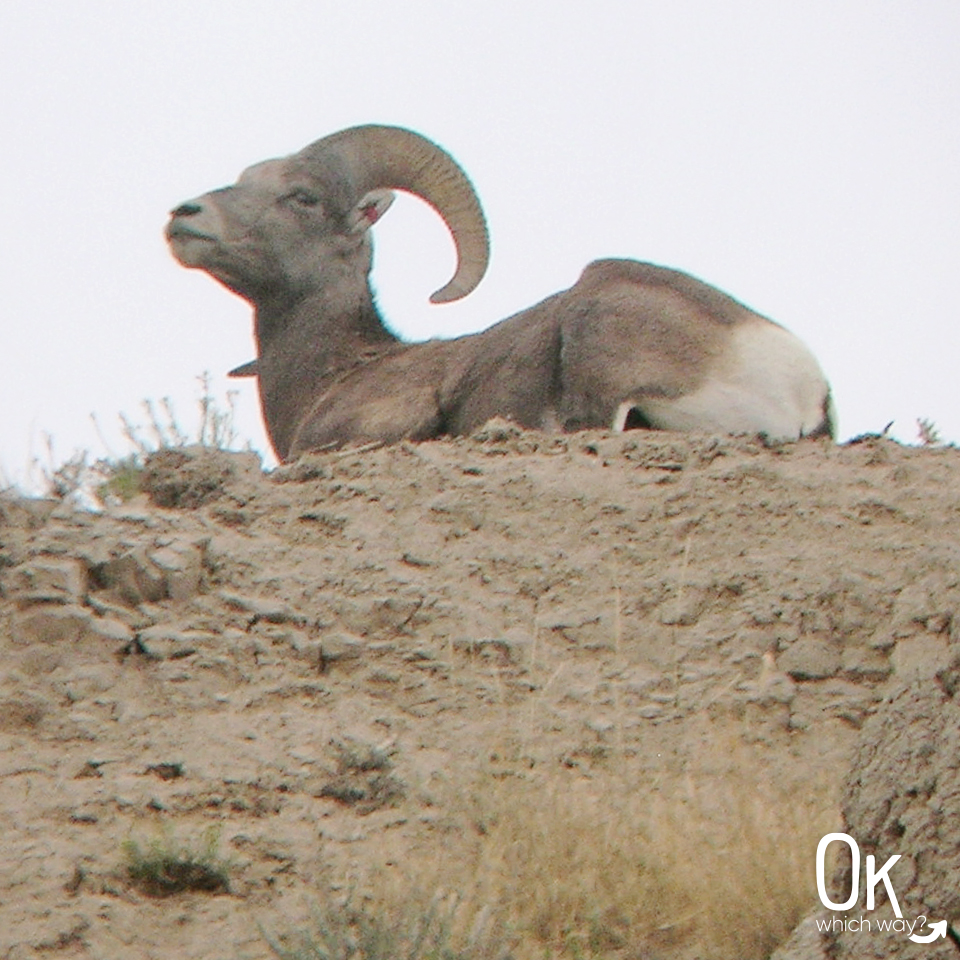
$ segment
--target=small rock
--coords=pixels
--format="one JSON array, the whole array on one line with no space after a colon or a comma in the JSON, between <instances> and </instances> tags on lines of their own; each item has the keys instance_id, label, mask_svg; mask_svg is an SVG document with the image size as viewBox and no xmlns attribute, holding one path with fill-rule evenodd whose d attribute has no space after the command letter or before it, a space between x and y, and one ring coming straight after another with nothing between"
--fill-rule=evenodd
<instances>
[{"instance_id":1,"label":"small rock","mask_svg":"<svg viewBox=\"0 0 960 960\"><path fill-rule=\"evenodd\" d=\"M943 686L946 693L951 696L956 696L958 690L960 690L960 646L953 645L950 652L949 661L937 673L937 679Z\"/></svg>"},{"instance_id":2,"label":"small rock","mask_svg":"<svg viewBox=\"0 0 960 960\"><path fill-rule=\"evenodd\" d=\"M668 625L689 626L698 622L706 607L706 598L701 590L693 588L687 588L677 597L664 603L660 611L659 618L661 624Z\"/></svg>"},{"instance_id":3,"label":"small rock","mask_svg":"<svg viewBox=\"0 0 960 960\"><path fill-rule=\"evenodd\" d=\"M220 596L223 601L235 609L250 613L255 619L277 624L286 623L301 623L305 620L287 605L275 599L221 592Z\"/></svg>"},{"instance_id":4,"label":"small rock","mask_svg":"<svg viewBox=\"0 0 960 960\"><path fill-rule=\"evenodd\" d=\"M87 605L104 619L118 622L134 630L146 628L156 621L142 609L135 610L123 605L111 603L98 596L91 594L87 599Z\"/></svg>"},{"instance_id":5,"label":"small rock","mask_svg":"<svg viewBox=\"0 0 960 960\"><path fill-rule=\"evenodd\" d=\"M66 647L46 644L35 644L25 648L16 662L20 672L29 677L37 677L51 673L64 663Z\"/></svg>"},{"instance_id":6,"label":"small rock","mask_svg":"<svg viewBox=\"0 0 960 960\"><path fill-rule=\"evenodd\" d=\"M862 678L866 680L881 680L889 676L893 669L890 659L879 649L873 647L849 646L842 651L842 666L843 672L853 678Z\"/></svg>"},{"instance_id":7,"label":"small rock","mask_svg":"<svg viewBox=\"0 0 960 960\"><path fill-rule=\"evenodd\" d=\"M47 603L28 607L26 610L16 612L12 619L12 639L15 644L28 645L39 643L55 644L60 643L76 643L90 630L95 616L88 610L75 604L64 605Z\"/></svg>"},{"instance_id":8,"label":"small rock","mask_svg":"<svg viewBox=\"0 0 960 960\"><path fill-rule=\"evenodd\" d=\"M89 627L89 633L93 636L108 642L114 642L118 644L128 644L135 638L134 630L128 625L119 619L94 617L91 621Z\"/></svg>"},{"instance_id":9,"label":"small rock","mask_svg":"<svg viewBox=\"0 0 960 960\"><path fill-rule=\"evenodd\" d=\"M132 606L136 606L144 601L155 602L164 598L166 594L166 584L163 571L155 566L149 559L145 548L137 547L122 554L107 562L98 568L99 579L103 585L114 592L120 600Z\"/></svg>"},{"instance_id":10,"label":"small rock","mask_svg":"<svg viewBox=\"0 0 960 960\"><path fill-rule=\"evenodd\" d=\"M818 637L801 637L790 645L777 659L779 669L797 680L823 679L834 676L840 671L842 664L841 651L837 645Z\"/></svg>"},{"instance_id":11,"label":"small rock","mask_svg":"<svg viewBox=\"0 0 960 960\"><path fill-rule=\"evenodd\" d=\"M410 566L424 568L436 566L433 561L409 552L404 552L401 558L402 562Z\"/></svg>"},{"instance_id":12,"label":"small rock","mask_svg":"<svg viewBox=\"0 0 960 960\"><path fill-rule=\"evenodd\" d=\"M199 590L202 572L202 549L195 543L179 540L149 552L148 559L162 573L166 596L176 601L186 600L195 595Z\"/></svg>"},{"instance_id":13,"label":"small rock","mask_svg":"<svg viewBox=\"0 0 960 960\"><path fill-rule=\"evenodd\" d=\"M180 538L160 543L143 543L127 547L118 555L97 566L95 572L100 584L113 592L123 602L131 606L159 601L168 598L180 601L187 600L198 592L202 575L204 543Z\"/></svg>"},{"instance_id":14,"label":"small rock","mask_svg":"<svg viewBox=\"0 0 960 960\"><path fill-rule=\"evenodd\" d=\"M146 768L146 772L154 775L163 780L171 780L180 778L184 776L184 770L182 762L161 762L154 764L149 764Z\"/></svg>"},{"instance_id":15,"label":"small rock","mask_svg":"<svg viewBox=\"0 0 960 960\"><path fill-rule=\"evenodd\" d=\"M898 677L904 681L930 680L950 664L950 650L947 637L939 634L924 634L917 636L899 639L894 648L891 658L892 667Z\"/></svg>"},{"instance_id":16,"label":"small rock","mask_svg":"<svg viewBox=\"0 0 960 960\"><path fill-rule=\"evenodd\" d=\"M451 641L454 649L473 656L490 657L497 657L514 662L518 662L532 645L532 640L520 631L514 630L507 630L504 636L474 639L475 638L456 638Z\"/></svg>"},{"instance_id":17,"label":"small rock","mask_svg":"<svg viewBox=\"0 0 960 960\"><path fill-rule=\"evenodd\" d=\"M165 625L160 624L141 631L137 636L137 640L142 651L150 657L164 660L177 659L189 656L197 652L199 638L186 632L182 632Z\"/></svg>"},{"instance_id":18,"label":"small rock","mask_svg":"<svg viewBox=\"0 0 960 960\"><path fill-rule=\"evenodd\" d=\"M86 571L80 562L73 560L37 559L14 568L5 580L3 592L21 607L36 603L61 603L68 604L80 602L86 590Z\"/></svg>"},{"instance_id":19,"label":"small rock","mask_svg":"<svg viewBox=\"0 0 960 960\"><path fill-rule=\"evenodd\" d=\"M763 704L783 703L790 704L796 696L797 690L797 685L787 674L778 669L774 655L769 651L763 654L760 672L756 681L743 684L741 688L745 694L744 699L748 702Z\"/></svg>"},{"instance_id":20,"label":"small rock","mask_svg":"<svg viewBox=\"0 0 960 960\"><path fill-rule=\"evenodd\" d=\"M360 637L345 633L339 633L323 638L320 645L322 662L327 663L361 658L366 650L366 642Z\"/></svg>"},{"instance_id":21,"label":"small rock","mask_svg":"<svg viewBox=\"0 0 960 960\"><path fill-rule=\"evenodd\" d=\"M410 626L425 603L422 597L392 595L384 597L356 598L345 599L336 611L342 623L351 634L365 636L383 634L411 634Z\"/></svg>"},{"instance_id":22,"label":"small rock","mask_svg":"<svg viewBox=\"0 0 960 960\"><path fill-rule=\"evenodd\" d=\"M615 726L614 722L608 718L600 716L586 719L584 723L587 729L601 737L610 732Z\"/></svg>"},{"instance_id":23,"label":"small rock","mask_svg":"<svg viewBox=\"0 0 960 960\"><path fill-rule=\"evenodd\" d=\"M322 659L322 645L320 641L310 637L305 633L297 629L289 628L278 630L271 628L267 635L275 642L279 641L289 646L298 658L314 664L320 664Z\"/></svg>"},{"instance_id":24,"label":"small rock","mask_svg":"<svg viewBox=\"0 0 960 960\"><path fill-rule=\"evenodd\" d=\"M28 692L21 692L6 696L0 696L0 730L13 730L36 727L48 713L51 705L47 700L35 694Z\"/></svg>"},{"instance_id":25,"label":"small rock","mask_svg":"<svg viewBox=\"0 0 960 960\"><path fill-rule=\"evenodd\" d=\"M603 609L601 604L591 600L581 605L577 604L546 612L539 620L540 625L547 629L555 632L569 642L590 649L605 648L613 645L613 633L612 624L608 622L609 610Z\"/></svg>"},{"instance_id":26,"label":"small rock","mask_svg":"<svg viewBox=\"0 0 960 960\"><path fill-rule=\"evenodd\" d=\"M105 663L96 663L74 669L63 686L64 691L70 703L75 703L105 694L116 686L118 679L118 668L116 662L112 660Z\"/></svg>"}]
</instances>

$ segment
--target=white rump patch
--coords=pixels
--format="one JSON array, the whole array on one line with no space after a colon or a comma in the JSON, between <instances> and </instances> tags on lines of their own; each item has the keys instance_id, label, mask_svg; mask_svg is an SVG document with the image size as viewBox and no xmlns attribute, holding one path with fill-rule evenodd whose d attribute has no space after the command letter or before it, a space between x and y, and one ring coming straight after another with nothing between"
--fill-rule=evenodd
<instances>
[{"instance_id":1,"label":"white rump patch","mask_svg":"<svg viewBox=\"0 0 960 960\"><path fill-rule=\"evenodd\" d=\"M813 431L823 422L828 393L827 382L816 360L802 342L788 331L774 324L756 323L735 329L728 352L714 366L700 389L676 399L662 400L646 398L639 402L625 402L619 406L613 422L613 430L623 430L630 408L637 407L652 425L666 430L729 433L763 433L772 439L789 440Z\"/></svg>"}]
</instances>

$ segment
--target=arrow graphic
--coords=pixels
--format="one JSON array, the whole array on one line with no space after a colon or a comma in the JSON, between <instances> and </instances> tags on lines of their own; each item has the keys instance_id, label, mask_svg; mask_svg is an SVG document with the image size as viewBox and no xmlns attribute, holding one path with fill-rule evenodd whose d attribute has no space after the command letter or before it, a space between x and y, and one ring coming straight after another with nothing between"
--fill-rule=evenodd
<instances>
[{"instance_id":1,"label":"arrow graphic","mask_svg":"<svg viewBox=\"0 0 960 960\"><path fill-rule=\"evenodd\" d=\"M934 931L926 936L920 936L916 934L911 935L909 939L917 943L929 943L940 937L946 938L948 922L945 920L927 924Z\"/></svg>"}]
</instances>

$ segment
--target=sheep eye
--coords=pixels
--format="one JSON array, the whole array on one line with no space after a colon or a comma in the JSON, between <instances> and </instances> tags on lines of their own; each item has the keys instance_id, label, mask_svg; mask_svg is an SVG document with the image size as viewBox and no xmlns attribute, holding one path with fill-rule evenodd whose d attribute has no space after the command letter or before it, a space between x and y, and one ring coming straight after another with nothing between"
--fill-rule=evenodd
<instances>
[{"instance_id":1,"label":"sheep eye","mask_svg":"<svg viewBox=\"0 0 960 960\"><path fill-rule=\"evenodd\" d=\"M286 198L301 206L310 207L316 206L319 202L319 197L305 190L299 189L288 194Z\"/></svg>"}]
</instances>

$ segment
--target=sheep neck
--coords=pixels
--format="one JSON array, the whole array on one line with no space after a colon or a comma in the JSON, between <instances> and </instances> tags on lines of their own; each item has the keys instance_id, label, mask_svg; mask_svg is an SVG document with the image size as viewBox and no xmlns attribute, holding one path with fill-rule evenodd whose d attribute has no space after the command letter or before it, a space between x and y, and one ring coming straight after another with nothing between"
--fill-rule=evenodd
<instances>
[{"instance_id":1,"label":"sheep neck","mask_svg":"<svg viewBox=\"0 0 960 960\"><path fill-rule=\"evenodd\" d=\"M257 343L259 386L265 421L272 445L281 459L285 459L292 439L292 428L322 392L357 366L380 354L402 348L401 342L385 328L372 298L368 296L346 308L342 302L333 305L325 296L307 297L293 305L278 309L266 304L257 304L255 314L255 335ZM309 391L303 389L304 383L313 385Z\"/></svg>"}]
</instances>

